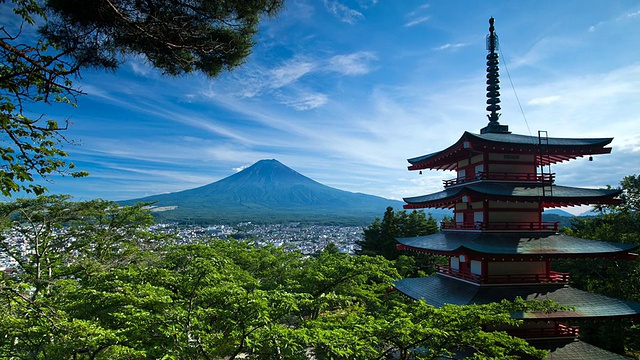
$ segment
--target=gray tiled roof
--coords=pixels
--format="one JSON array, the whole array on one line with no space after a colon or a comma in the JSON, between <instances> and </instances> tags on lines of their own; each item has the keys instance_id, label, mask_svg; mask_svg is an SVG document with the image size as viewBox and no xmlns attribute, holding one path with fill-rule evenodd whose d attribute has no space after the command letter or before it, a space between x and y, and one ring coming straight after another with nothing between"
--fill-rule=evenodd
<instances>
[{"instance_id":1,"label":"gray tiled roof","mask_svg":"<svg viewBox=\"0 0 640 360\"><path fill-rule=\"evenodd\" d=\"M445 304L463 305L470 304L484 304L498 302L504 299L514 300L518 297L527 300L541 300L550 299L560 304L575 309L574 311L560 311L551 313L533 312L512 314L513 318L526 319L561 319L629 317L635 317L640 316L640 303L620 300L572 288L564 285L550 284L512 286L479 286L437 275L420 278L408 278L399 280L394 283L396 290L416 300L424 300L429 304L436 307L441 307Z\"/></svg>"},{"instance_id":2,"label":"gray tiled roof","mask_svg":"<svg viewBox=\"0 0 640 360\"><path fill-rule=\"evenodd\" d=\"M546 199L547 201L564 202L581 201L583 202L594 201L601 198L607 198L614 197L621 193L621 190L613 189L592 189L572 187L553 185L550 192L548 186L543 193L543 186L523 186L518 184L490 183L476 183L464 186L452 188L448 188L439 192L421 196L404 198L403 200L409 204L415 204L435 202L452 199L452 200L464 194L501 197L524 201L528 200L535 201Z\"/></svg>"},{"instance_id":3,"label":"gray tiled roof","mask_svg":"<svg viewBox=\"0 0 640 360\"><path fill-rule=\"evenodd\" d=\"M529 341L529 344L539 349L543 349L549 351L549 356L545 359L562 360L582 360L587 359L610 360L618 360L629 359L628 357L611 352L578 340L556 340L534 341ZM524 357L524 359L529 359L528 357Z\"/></svg>"},{"instance_id":4,"label":"gray tiled roof","mask_svg":"<svg viewBox=\"0 0 640 360\"><path fill-rule=\"evenodd\" d=\"M442 232L424 236L405 238L397 238L398 243L412 248L445 253L454 253L466 250L484 254L509 255L544 255L548 257L562 257L566 255L599 255L619 253L624 253L640 248L640 244L629 244L598 241L557 234L543 233L476 233L454 232Z\"/></svg>"},{"instance_id":5,"label":"gray tiled roof","mask_svg":"<svg viewBox=\"0 0 640 360\"><path fill-rule=\"evenodd\" d=\"M485 142L508 145L511 144L525 146L537 146L539 141L538 136L531 136L515 134L494 133L480 134L475 134L468 132L464 132L460 139L455 143L446 149L421 156L408 159L408 163L415 164L448 152L457 147L466 140ZM549 137L545 142L546 149L573 147L603 147L609 144L614 139L610 138L555 138Z\"/></svg>"}]
</instances>

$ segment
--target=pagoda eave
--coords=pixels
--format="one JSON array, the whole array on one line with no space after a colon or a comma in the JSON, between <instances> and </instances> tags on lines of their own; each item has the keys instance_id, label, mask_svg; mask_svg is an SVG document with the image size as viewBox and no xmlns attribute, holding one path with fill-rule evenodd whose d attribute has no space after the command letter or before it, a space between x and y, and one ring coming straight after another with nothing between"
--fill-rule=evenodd
<instances>
[{"instance_id":1,"label":"pagoda eave","mask_svg":"<svg viewBox=\"0 0 640 360\"><path fill-rule=\"evenodd\" d=\"M559 311L550 313L534 312L517 312L511 314L513 318L527 320L592 320L620 318L640 318L640 303L620 300L572 288L562 284L547 284L520 286L480 286L438 275L421 278L407 278L396 281L393 286L399 292L415 300L423 300L428 304L439 308L447 304L460 305L496 303L504 299L512 301L518 298L526 300L541 300L550 299L559 304L573 309L573 311Z\"/></svg>"},{"instance_id":2,"label":"pagoda eave","mask_svg":"<svg viewBox=\"0 0 640 360\"><path fill-rule=\"evenodd\" d=\"M525 254L502 254L498 255L494 254L476 251L462 246L452 251L442 251L423 248L413 247L401 244L395 244L398 251L411 251L419 253L449 257L458 256L461 254L466 254L471 256L475 256L483 260L498 261L537 261L543 259L551 259L555 260L564 259L603 259L614 260L633 261L638 259L640 255L636 253L630 252L604 253L559 253L551 254L547 253Z\"/></svg>"},{"instance_id":3,"label":"pagoda eave","mask_svg":"<svg viewBox=\"0 0 640 360\"><path fill-rule=\"evenodd\" d=\"M586 156L605 154L611 153L611 147L604 147L611 142L613 138L592 139L550 138L548 144L540 144L538 137L513 134L483 134L479 135L465 132L457 142L442 151L409 159L408 170L455 170L459 161L475 154L480 154L487 151L508 154L531 154L536 155L536 162L537 166L554 164Z\"/></svg>"},{"instance_id":4,"label":"pagoda eave","mask_svg":"<svg viewBox=\"0 0 640 360\"><path fill-rule=\"evenodd\" d=\"M552 233L528 232L513 233L487 232L447 232L422 236L396 239L398 249L432 253L440 255L453 256L461 253L476 254L487 259L514 259L544 257L557 258L590 257L602 257L620 259L634 259L638 256L634 253L640 248L640 244L615 243L584 239L570 236Z\"/></svg>"}]
</instances>

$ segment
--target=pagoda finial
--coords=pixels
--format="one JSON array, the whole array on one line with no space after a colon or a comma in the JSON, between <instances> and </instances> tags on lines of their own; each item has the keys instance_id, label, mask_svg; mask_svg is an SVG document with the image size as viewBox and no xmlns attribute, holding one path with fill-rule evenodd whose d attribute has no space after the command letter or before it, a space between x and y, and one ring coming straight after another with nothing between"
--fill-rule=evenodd
<instances>
[{"instance_id":1,"label":"pagoda finial","mask_svg":"<svg viewBox=\"0 0 640 360\"><path fill-rule=\"evenodd\" d=\"M498 37L495 33L494 22L495 21L492 16L489 20L489 35L487 35L486 45L489 53L486 57L487 61L487 73L486 77L487 91L487 105L486 110L491 113L487 116L489 120L489 124L485 128L481 129L481 133L510 133L507 125L501 125L498 121L501 114L497 112L502 109L499 104L501 101L499 97L500 95L498 58L499 56L496 51L499 45Z\"/></svg>"}]
</instances>

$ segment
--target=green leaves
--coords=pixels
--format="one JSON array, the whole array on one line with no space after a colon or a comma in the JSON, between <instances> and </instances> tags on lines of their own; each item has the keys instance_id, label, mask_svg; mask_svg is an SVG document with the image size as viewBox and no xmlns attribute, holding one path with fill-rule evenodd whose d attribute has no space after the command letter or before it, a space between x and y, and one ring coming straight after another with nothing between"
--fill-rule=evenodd
<instances>
[{"instance_id":1,"label":"green leaves","mask_svg":"<svg viewBox=\"0 0 640 360\"><path fill-rule=\"evenodd\" d=\"M215 77L222 71L230 70L242 64L251 52L260 17L274 15L283 5L283 1L276 0L229 1L225 0L207 1L202 0L185 2L150 0L134 2L121 0L115 1L93 0L50 0L45 3L51 19L40 31L48 38L80 63L101 68L117 68L123 55L138 54L143 56L155 67L170 75L198 72L210 77Z\"/></svg>"},{"instance_id":2,"label":"green leaves","mask_svg":"<svg viewBox=\"0 0 640 360\"><path fill-rule=\"evenodd\" d=\"M0 225L4 231L0 243L3 255L14 258L19 264L13 275L2 274L0 278L0 357L75 359L295 359L386 359L392 354L402 359L434 359L471 349L485 358L509 358L518 353L540 357L545 354L502 332L486 332L484 328L516 325L509 312L535 308L524 302L461 307L448 305L438 310L422 302L411 301L390 290L392 281L400 277L393 263L381 257L353 256L329 249L311 257L269 246L257 248L244 241L211 239L183 245L173 244L171 239L148 230L152 218L143 206L121 207L106 201L71 202L67 196L49 196L0 205ZM541 304L534 309L550 309L549 304Z\"/></svg>"},{"instance_id":3,"label":"green leaves","mask_svg":"<svg viewBox=\"0 0 640 360\"><path fill-rule=\"evenodd\" d=\"M0 148L0 190L5 197L20 191L40 195L46 191L45 186L32 184L35 175L46 177L52 174L71 175L75 177L86 176L86 173L73 171L73 164L63 159L69 154L62 150L62 144L71 144L61 133L68 125L61 126L57 121L33 114L33 109L28 108L34 103L67 103L75 106L75 97L81 93L72 87L70 76L75 75L78 69L77 65L69 62L64 52L56 52L56 47L43 40L39 40L34 44L21 43L20 36L22 32L21 27L12 28L3 26L0 35L0 101L0 135L4 142ZM13 0L13 12L24 22L29 25L34 25L39 17L45 19L45 12L40 2L32 0Z\"/></svg>"}]
</instances>

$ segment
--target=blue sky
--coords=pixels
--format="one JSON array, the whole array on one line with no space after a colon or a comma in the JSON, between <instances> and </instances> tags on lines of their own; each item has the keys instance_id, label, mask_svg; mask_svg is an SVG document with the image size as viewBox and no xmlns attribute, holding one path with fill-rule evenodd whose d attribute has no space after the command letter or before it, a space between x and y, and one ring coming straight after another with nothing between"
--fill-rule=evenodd
<instances>
[{"instance_id":1,"label":"blue sky","mask_svg":"<svg viewBox=\"0 0 640 360\"><path fill-rule=\"evenodd\" d=\"M596 156L592 163L583 158L553 167L559 185L589 187L617 185L623 176L640 172L640 3L636 1L344 1L290 0L278 18L264 20L253 53L244 66L211 80L199 75L167 78L138 58L131 58L115 73L85 71L76 83L87 95L79 98L77 109L59 105L45 108L47 115L60 119L69 118L73 125L64 135L79 145L65 147L73 163L92 174L84 179L53 177L46 183L52 193L68 193L80 200L95 198L119 200L188 189L220 180L261 159L275 159L311 178L334 188L398 199L442 190L442 180L456 176L447 172L408 172L406 159L440 150L455 142L465 130L477 133L487 122L485 107L486 39L489 18L493 15L500 42L502 121L513 133L537 135L537 130L547 130L550 137L614 137L612 154Z\"/></svg>"}]
</instances>

